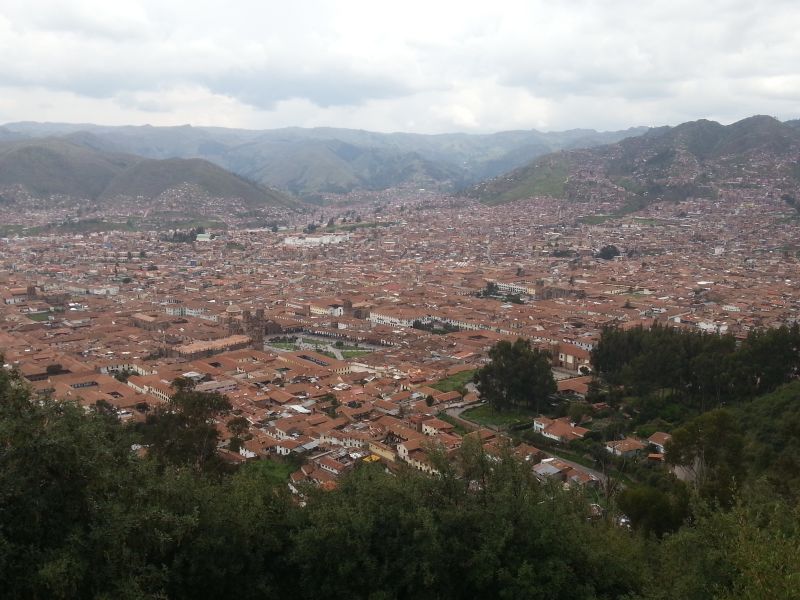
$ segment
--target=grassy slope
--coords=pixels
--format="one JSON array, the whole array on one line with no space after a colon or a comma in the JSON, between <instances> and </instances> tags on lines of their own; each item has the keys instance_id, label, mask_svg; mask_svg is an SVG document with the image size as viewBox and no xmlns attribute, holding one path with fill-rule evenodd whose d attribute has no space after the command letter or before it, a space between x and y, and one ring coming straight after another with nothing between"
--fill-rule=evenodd
<instances>
[{"instance_id":1,"label":"grassy slope","mask_svg":"<svg viewBox=\"0 0 800 600\"><path fill-rule=\"evenodd\" d=\"M241 198L252 205L288 205L291 201L283 194L257 186L209 162L198 159L167 159L165 160L144 160L119 174L103 192L103 197L110 198L119 195L156 197L165 191L178 186L185 182L194 184L205 190L210 196L221 197Z\"/></svg>"},{"instance_id":2,"label":"grassy slope","mask_svg":"<svg viewBox=\"0 0 800 600\"><path fill-rule=\"evenodd\" d=\"M177 159L155 160L90 148L64 139L47 138L0 144L0 186L22 185L36 196L64 195L88 199L108 199L118 195L156 197L166 190L186 182L197 185L212 196L241 198L253 206L272 205L292 206L295 202L287 195L260 187L207 161L196 159Z\"/></svg>"},{"instance_id":3,"label":"grassy slope","mask_svg":"<svg viewBox=\"0 0 800 600\"><path fill-rule=\"evenodd\" d=\"M528 166L475 187L472 194L482 202L490 205L494 205L537 196L547 196L557 198L565 198L565 185L569 172L569 163L566 154L555 154Z\"/></svg>"}]
</instances>

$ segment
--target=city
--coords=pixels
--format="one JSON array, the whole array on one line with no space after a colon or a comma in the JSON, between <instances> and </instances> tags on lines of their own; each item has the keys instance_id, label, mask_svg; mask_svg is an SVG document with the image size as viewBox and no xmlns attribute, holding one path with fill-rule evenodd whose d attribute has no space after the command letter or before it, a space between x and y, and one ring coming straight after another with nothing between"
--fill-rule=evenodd
<instances>
[{"instance_id":1,"label":"city","mask_svg":"<svg viewBox=\"0 0 800 600\"><path fill-rule=\"evenodd\" d=\"M609 220L595 218L611 211L607 202L572 203L542 198L491 208L470 200L422 190L396 190L371 197L338 198L336 203L301 216L287 212L278 230L226 228L184 243L155 232L118 231L7 238L0 244L2 313L0 340L7 363L20 371L38 393L77 400L86 406L107 402L123 420L143 420L152 408L169 400L176 377L191 377L198 391L221 391L231 400L232 412L219 418L220 450L230 461L298 455L303 466L292 474L292 481L331 485L356 462L378 459L390 468L403 461L427 473L435 469L426 453L436 446L454 453L465 435L478 435L488 452L506 437L500 422L469 419L471 405L482 405L470 376L487 361L487 352L496 342L522 337L550 353L560 395L584 404L592 374L591 353L606 325L630 328L658 323L745 338L751 330L793 323L799 303L797 226L790 223L792 209L767 190L745 193L733 191L715 203L688 200ZM562 479L597 486L596 470L561 463L555 474ZM233 417L244 417L247 428L234 434L225 424ZM598 257L600 248L613 245L620 254L609 260ZM520 449L540 460L550 455L525 443ZM319 223L313 234L303 219ZM649 442L643 438L636 447L640 454Z\"/></svg>"}]
</instances>

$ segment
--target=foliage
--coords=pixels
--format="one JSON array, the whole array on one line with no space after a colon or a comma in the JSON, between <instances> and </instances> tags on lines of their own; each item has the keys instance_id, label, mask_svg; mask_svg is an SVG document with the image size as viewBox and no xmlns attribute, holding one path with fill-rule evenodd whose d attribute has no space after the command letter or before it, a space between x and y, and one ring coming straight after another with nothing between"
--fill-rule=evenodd
<instances>
[{"instance_id":1,"label":"foliage","mask_svg":"<svg viewBox=\"0 0 800 600\"><path fill-rule=\"evenodd\" d=\"M673 431L671 441L667 443L666 459L669 464L679 466L691 473L692 477L701 495L725 504L732 503L736 475L742 473L742 459L743 437L731 412L721 409L704 413L683 426Z\"/></svg>"},{"instance_id":2,"label":"foliage","mask_svg":"<svg viewBox=\"0 0 800 600\"><path fill-rule=\"evenodd\" d=\"M634 528L641 530L647 534L652 533L659 537L667 533L677 530L683 523L688 514L689 495L685 486L676 485L673 492L661 490L651 486L644 485L640 486L629 487L621 491L616 498L617 504L620 509L630 520Z\"/></svg>"},{"instance_id":3,"label":"foliage","mask_svg":"<svg viewBox=\"0 0 800 600\"><path fill-rule=\"evenodd\" d=\"M196 453L206 446L180 443L179 448L191 448L180 461L155 443L143 454L133 444L153 433L121 424L109 410L89 410L69 402L34 400L13 372L0 368L0 586L4 598L171 598L175 599L295 597L302 598L466 598L617 599L795 598L800 560L800 514L796 501L777 496L769 485L746 486L727 512L712 503L697 502L690 522L663 539L647 540L607 521L589 520L585 495L535 481L528 464L513 459L506 450L490 458L476 441L468 439L451 461L436 462L442 475L431 478L403 468L390 476L378 465L363 465L341 480L335 491L304 490L304 505L293 502L285 484L292 464L260 460L229 472L196 468ZM654 482L654 490L635 488L619 501L640 529L657 534L675 529L683 499L680 485ZM174 400L163 414L179 414L173 434L192 441L201 436L187 434L186 427L202 432L225 401L215 396L202 396L179 380ZM771 401L795 412L799 388L793 385L766 399L749 416L761 415Z\"/></svg>"},{"instance_id":4,"label":"foliage","mask_svg":"<svg viewBox=\"0 0 800 600\"><path fill-rule=\"evenodd\" d=\"M214 419L225 411L230 410L231 406L226 397L220 394L194 391L189 380L176 379L173 385L177 390L172 396L167 404L160 406L147 416L146 421L140 429L153 457L165 465L181 466L190 465L199 471L206 469L214 469L219 466L216 451L219 435Z\"/></svg>"},{"instance_id":5,"label":"foliage","mask_svg":"<svg viewBox=\"0 0 800 600\"><path fill-rule=\"evenodd\" d=\"M800 366L800 329L797 325L764 331L754 330L738 348L733 336L701 333L656 324L648 330L640 327L624 330L609 326L602 331L600 341L592 353L592 364L598 374L612 386L621 386L639 398L640 404L637 408L642 422L657 418L673 421L685 421L687 413L699 413L721 405L723 401L739 401L773 391L796 375Z\"/></svg>"},{"instance_id":6,"label":"foliage","mask_svg":"<svg viewBox=\"0 0 800 600\"><path fill-rule=\"evenodd\" d=\"M488 401L495 410L502 411L513 407L539 410L543 401L556 392L556 385L551 370L549 353L532 348L529 341L519 338L513 344L507 341L498 342L489 352L490 363L478 371L474 377L480 391L482 399Z\"/></svg>"},{"instance_id":7,"label":"foliage","mask_svg":"<svg viewBox=\"0 0 800 600\"><path fill-rule=\"evenodd\" d=\"M437 335L443 335L445 334L459 331L458 327L445 322L440 322L415 320L412 324L412 328L430 332Z\"/></svg>"},{"instance_id":8,"label":"foliage","mask_svg":"<svg viewBox=\"0 0 800 600\"><path fill-rule=\"evenodd\" d=\"M620 255L620 251L618 249L615 245L607 245L603 246L596 256L601 259L606 260L610 260Z\"/></svg>"},{"instance_id":9,"label":"foliage","mask_svg":"<svg viewBox=\"0 0 800 600\"><path fill-rule=\"evenodd\" d=\"M166 238L165 241L170 241L176 243L191 243L195 241L198 235L205 233L205 228L201 226L196 228L192 228L186 231L175 230L170 238Z\"/></svg>"},{"instance_id":10,"label":"foliage","mask_svg":"<svg viewBox=\"0 0 800 600\"><path fill-rule=\"evenodd\" d=\"M708 505L699 505L695 511L695 523L690 527L685 527L656 548L653 559L655 576L643 597L653 600L664 600L678 598L689 600L704 600L708 598L723 600L791 599L797 597L797 582L800 577L800 507L775 498L768 492L759 489L750 491L749 499L739 501L731 511L719 511Z\"/></svg>"}]
</instances>

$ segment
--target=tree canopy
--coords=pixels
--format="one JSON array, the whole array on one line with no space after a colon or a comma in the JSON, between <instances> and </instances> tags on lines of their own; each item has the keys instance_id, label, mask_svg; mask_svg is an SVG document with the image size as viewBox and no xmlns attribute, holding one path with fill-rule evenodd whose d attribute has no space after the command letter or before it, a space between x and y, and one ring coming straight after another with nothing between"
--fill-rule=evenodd
<instances>
[{"instance_id":1,"label":"tree canopy","mask_svg":"<svg viewBox=\"0 0 800 600\"><path fill-rule=\"evenodd\" d=\"M501 341L489 350L489 357L491 362L476 372L474 379L480 391L482 399L488 401L495 410L502 411L513 407L539 410L543 401L556 391L556 385L552 373L549 353L533 348L528 340L518 338L515 342Z\"/></svg>"},{"instance_id":2,"label":"tree canopy","mask_svg":"<svg viewBox=\"0 0 800 600\"><path fill-rule=\"evenodd\" d=\"M0 368L0 586L4 598L90 598L251 599L288 596L299 598L411 598L672 599L795 598L800 567L800 514L796 498L775 493L766 479L738 490L729 510L697 500L692 520L661 540L637 535L607 519L589 519L587 496L536 480L528 464L517 460L507 451L489 457L475 440L466 439L460 451L441 464L439 477L428 477L406 468L389 475L381 466L365 464L341 479L336 490L305 489L304 504L294 501L284 482L276 481L262 460L231 471L198 467L197 457L205 453L204 435L225 400L184 387L165 412L171 432L190 441L159 449L161 437L121 423L108 411L33 397L13 371ZM778 437L791 445L800 391L796 384L755 402L745 418L766 420L752 427L775 427L770 418L790 421ZM631 516L660 534L665 520L655 513L681 507L647 492L635 492L625 501ZM729 425L719 414L709 436ZM722 465L730 460L727 454L708 461ZM781 414L767 415L770 406L781 406ZM687 428L707 431L708 422ZM783 446L776 443L767 450L776 454Z\"/></svg>"}]
</instances>

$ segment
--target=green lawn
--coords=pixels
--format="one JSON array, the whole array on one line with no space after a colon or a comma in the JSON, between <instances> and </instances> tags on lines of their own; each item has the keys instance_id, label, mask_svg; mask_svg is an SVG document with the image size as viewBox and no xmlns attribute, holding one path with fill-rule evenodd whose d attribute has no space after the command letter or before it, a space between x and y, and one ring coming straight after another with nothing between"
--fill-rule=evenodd
<instances>
[{"instance_id":1,"label":"green lawn","mask_svg":"<svg viewBox=\"0 0 800 600\"><path fill-rule=\"evenodd\" d=\"M278 348L292 351L296 350L296 346L294 343L286 342L279 342L267 341L268 345Z\"/></svg>"},{"instance_id":2,"label":"green lawn","mask_svg":"<svg viewBox=\"0 0 800 600\"><path fill-rule=\"evenodd\" d=\"M468 383L472 381L475 371L476 370L467 370L455 374L443 379L431 386L433 388L443 392L447 392L455 390L460 390Z\"/></svg>"},{"instance_id":3,"label":"green lawn","mask_svg":"<svg viewBox=\"0 0 800 600\"><path fill-rule=\"evenodd\" d=\"M537 415L532 411L527 411L515 409L510 409L502 412L496 411L487 403L467 410L460 414L462 418L475 422L482 425L489 425L502 428L517 424L531 421Z\"/></svg>"},{"instance_id":4,"label":"green lawn","mask_svg":"<svg viewBox=\"0 0 800 600\"><path fill-rule=\"evenodd\" d=\"M614 218L613 215L588 215L579 218L578 221L581 223L592 225L596 225L604 223L606 221Z\"/></svg>"},{"instance_id":5,"label":"green lawn","mask_svg":"<svg viewBox=\"0 0 800 600\"><path fill-rule=\"evenodd\" d=\"M358 350L355 349L351 350L341 350L341 354L345 359L356 358L371 353L370 351L361 349L362 350Z\"/></svg>"},{"instance_id":6,"label":"green lawn","mask_svg":"<svg viewBox=\"0 0 800 600\"><path fill-rule=\"evenodd\" d=\"M269 483L276 484L282 484L288 482L290 474L296 470L294 466L287 462L265 459L250 461L243 468L252 469L260 472L265 476Z\"/></svg>"},{"instance_id":7,"label":"green lawn","mask_svg":"<svg viewBox=\"0 0 800 600\"><path fill-rule=\"evenodd\" d=\"M39 322L48 321L49 319L49 313L35 313L31 314L26 315L30 320Z\"/></svg>"}]
</instances>

